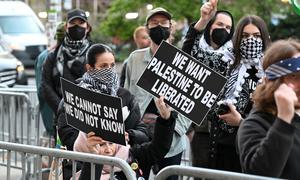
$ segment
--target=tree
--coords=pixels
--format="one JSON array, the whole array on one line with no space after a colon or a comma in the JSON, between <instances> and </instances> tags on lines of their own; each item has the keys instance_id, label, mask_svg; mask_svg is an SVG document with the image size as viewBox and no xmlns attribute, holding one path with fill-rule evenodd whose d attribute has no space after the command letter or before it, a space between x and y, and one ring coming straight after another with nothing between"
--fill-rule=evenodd
<instances>
[{"instance_id":1,"label":"tree","mask_svg":"<svg viewBox=\"0 0 300 180\"><path fill-rule=\"evenodd\" d=\"M145 19L148 11L146 7L148 4L152 4L154 8L159 6L164 8L171 12L175 19L181 19L186 18L191 22L195 16L199 16L199 8L201 7L201 3L197 0L192 0L186 1L184 0L175 2L172 0L157 0L153 2L148 0L138 0L140 1L132 0L116 0L112 2L107 14L107 18L100 24L99 28L105 35L110 36L116 36L120 37L124 41L131 39L133 31L137 26L145 24ZM128 12L139 12L138 18L134 20L129 20L125 19L125 14Z\"/></svg>"},{"instance_id":2,"label":"tree","mask_svg":"<svg viewBox=\"0 0 300 180\"><path fill-rule=\"evenodd\" d=\"M173 14L173 18L177 20L185 18L187 19L189 23L195 21L199 18L199 10L202 4L200 0L157 0L153 1L147 0L114 0L111 4L106 17L99 27L99 30L105 35L113 37L114 36L118 36L121 40L126 41L131 40L132 35L134 28L145 23L145 18L147 13L146 4L152 4L154 8L159 6L164 8ZM279 0L255 0L251 1L247 0L219 0L218 9L222 9L230 11L233 15L236 23L243 15L250 14L254 14L259 16L263 18L270 27L271 25L271 18L273 14L282 14L284 15L291 11L291 6L282 2ZM139 12L138 18L134 20L129 20L125 19L125 14L128 12Z\"/></svg>"},{"instance_id":3,"label":"tree","mask_svg":"<svg viewBox=\"0 0 300 180\"><path fill-rule=\"evenodd\" d=\"M273 40L281 39L285 39L291 37L299 39L300 37L300 28L299 23L300 25L300 20L299 15L295 14L294 12L290 12L285 19L280 20L278 25L275 25L277 26L271 24L269 29L271 33L271 36Z\"/></svg>"}]
</instances>

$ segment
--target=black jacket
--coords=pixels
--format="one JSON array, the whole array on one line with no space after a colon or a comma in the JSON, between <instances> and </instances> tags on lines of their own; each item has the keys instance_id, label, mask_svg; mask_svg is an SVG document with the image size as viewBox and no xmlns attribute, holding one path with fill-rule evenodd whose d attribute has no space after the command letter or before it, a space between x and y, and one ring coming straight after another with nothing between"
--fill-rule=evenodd
<instances>
[{"instance_id":1,"label":"black jacket","mask_svg":"<svg viewBox=\"0 0 300 180\"><path fill-rule=\"evenodd\" d=\"M237 141L238 143L238 149L242 168L244 172L259 175L284 178L287 179L300 179L300 173L299 169L300 163L300 117L295 114L292 124L289 124L268 113L260 112L253 110L249 115L246 120L242 122L238 131Z\"/></svg>"},{"instance_id":2,"label":"black jacket","mask_svg":"<svg viewBox=\"0 0 300 180\"><path fill-rule=\"evenodd\" d=\"M183 51L189 54L191 54L192 49L195 42L196 37L202 35L203 33L203 31L199 31L194 28L195 23L192 23L189 27L189 28L185 37L182 48Z\"/></svg>"},{"instance_id":3,"label":"black jacket","mask_svg":"<svg viewBox=\"0 0 300 180\"><path fill-rule=\"evenodd\" d=\"M191 125L191 129L194 129L196 133L195 136L203 136L203 134L208 134L204 137L208 137L208 144L202 145L206 147L209 146L209 150L204 148L202 149L209 152L206 153L205 159L209 159L209 163L207 166L214 169L234 171L239 172L240 170L239 164L238 157L235 150L235 141L237 128L235 128L233 133L229 133L221 129L221 127L223 120L220 120L218 116L219 106L215 103L200 126ZM199 31L194 28L195 23L192 23L189 28L184 41L183 45L182 50L189 54L199 61L206 65L212 69L227 78L230 74L230 63L222 61L221 59L223 55L219 54L212 53L201 48L199 45L201 39L204 35L204 31ZM225 92L221 92L215 102L222 100ZM194 144L199 143L193 141ZM205 142L198 142L203 144Z\"/></svg>"},{"instance_id":4,"label":"black jacket","mask_svg":"<svg viewBox=\"0 0 300 180\"><path fill-rule=\"evenodd\" d=\"M129 132L130 145L136 144L140 144L149 140L147 133L147 130L145 124L141 121L141 117L139 107L132 94L127 90L123 88L119 88L118 93L117 91L117 96L121 98L123 107L127 106L130 113L126 120L125 121L125 131ZM58 119L58 123L57 121L58 129L58 133L61 141L63 145L67 146L68 151L69 150L73 150L73 146L76 139L78 135L79 131L71 126L68 125L66 120L65 113L63 106L63 99L60 105L59 104Z\"/></svg>"},{"instance_id":5,"label":"black jacket","mask_svg":"<svg viewBox=\"0 0 300 180\"><path fill-rule=\"evenodd\" d=\"M130 148L129 157L129 164L134 161L138 163L139 168L142 172L142 176L146 179L148 179L151 166L156 163L163 159L168 152L171 146L173 134L175 126L176 113L172 112L171 116L169 120L165 120L160 117L159 116L156 122L155 127L154 137L151 142L147 142L140 145L136 144ZM81 174L79 179L90 179L90 163L84 163ZM123 172L116 172L114 179L119 180L127 180ZM101 173L101 166L96 166L95 179L100 179ZM135 171L137 172L137 177L140 177L139 171Z\"/></svg>"},{"instance_id":6,"label":"black jacket","mask_svg":"<svg viewBox=\"0 0 300 180\"><path fill-rule=\"evenodd\" d=\"M72 82L75 82L75 80L81 77L85 71L85 65L80 63L76 64L75 72L71 72L71 70L67 67L66 63L64 63L63 70L63 75L60 74L57 67L57 54L59 47L58 47L53 51L51 51L48 55L46 60L43 65L42 71L41 86L42 96L53 111L53 112L57 113L58 107L62 97L60 80L60 76ZM65 60L63 61L67 62L68 58L63 53ZM82 56L86 56L84 52ZM90 45L92 44L90 41Z\"/></svg>"}]
</instances>

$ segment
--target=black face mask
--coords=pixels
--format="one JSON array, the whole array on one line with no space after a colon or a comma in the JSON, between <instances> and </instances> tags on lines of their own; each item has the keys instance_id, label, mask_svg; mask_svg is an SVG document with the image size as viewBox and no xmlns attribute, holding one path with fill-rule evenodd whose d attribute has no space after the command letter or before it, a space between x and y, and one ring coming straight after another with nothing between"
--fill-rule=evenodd
<instances>
[{"instance_id":1,"label":"black face mask","mask_svg":"<svg viewBox=\"0 0 300 180\"><path fill-rule=\"evenodd\" d=\"M225 30L227 29L221 28L217 28L213 30L212 33L212 40L216 45L221 46L224 44L225 44L226 41L229 35L229 33Z\"/></svg>"},{"instance_id":2,"label":"black face mask","mask_svg":"<svg viewBox=\"0 0 300 180\"><path fill-rule=\"evenodd\" d=\"M170 35L169 28L160 26L161 25L159 25L155 27L148 30L150 31L149 34L150 37L153 42L158 45L163 41L161 40L166 40L168 39Z\"/></svg>"},{"instance_id":3,"label":"black face mask","mask_svg":"<svg viewBox=\"0 0 300 180\"><path fill-rule=\"evenodd\" d=\"M85 37L86 33L86 28L81 27L77 25L76 25L72 27L69 27L68 30L68 34L71 39L77 41L77 40L81 40Z\"/></svg>"}]
</instances>

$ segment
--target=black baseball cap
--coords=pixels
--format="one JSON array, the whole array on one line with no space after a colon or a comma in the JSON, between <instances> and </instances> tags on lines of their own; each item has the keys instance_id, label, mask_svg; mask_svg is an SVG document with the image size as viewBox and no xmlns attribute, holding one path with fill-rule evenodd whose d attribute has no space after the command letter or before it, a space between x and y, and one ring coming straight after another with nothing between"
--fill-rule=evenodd
<instances>
[{"instance_id":1,"label":"black baseball cap","mask_svg":"<svg viewBox=\"0 0 300 180\"><path fill-rule=\"evenodd\" d=\"M157 8L150 10L146 18L146 22L148 23L149 19L155 15L160 14L166 16L170 21L172 17L170 13L165 9L161 7L157 7Z\"/></svg>"},{"instance_id":2,"label":"black baseball cap","mask_svg":"<svg viewBox=\"0 0 300 180\"><path fill-rule=\"evenodd\" d=\"M81 9L76 9L69 11L67 14L67 22L69 22L76 18L78 18L84 20L86 23L87 21L87 17L85 11Z\"/></svg>"}]
</instances>

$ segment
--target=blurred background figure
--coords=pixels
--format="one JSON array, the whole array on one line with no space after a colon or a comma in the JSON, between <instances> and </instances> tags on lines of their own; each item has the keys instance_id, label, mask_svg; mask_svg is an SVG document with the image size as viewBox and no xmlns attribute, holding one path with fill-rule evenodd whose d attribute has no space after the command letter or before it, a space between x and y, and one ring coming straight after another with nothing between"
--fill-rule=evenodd
<instances>
[{"instance_id":1,"label":"blurred background figure","mask_svg":"<svg viewBox=\"0 0 300 180\"><path fill-rule=\"evenodd\" d=\"M149 47L151 42L149 35L145 26L140 26L136 28L133 35L134 41L137 47L137 49L140 49ZM127 62L127 58L126 60L124 60L124 61L120 77L120 86L123 87L124 87L125 78Z\"/></svg>"},{"instance_id":2,"label":"blurred background figure","mask_svg":"<svg viewBox=\"0 0 300 180\"><path fill-rule=\"evenodd\" d=\"M64 27L66 22L62 22L57 25L55 36L56 44L52 46L40 53L35 62L35 77L37 90L37 94L39 102L39 110L40 110L43 122L46 129L47 135L54 136L54 130L53 126L54 126L53 120L54 116L53 117L53 112L49 106L42 97L41 92L41 83L42 67L44 63L44 62L47 58L48 53L60 46L63 41L65 35L65 31Z\"/></svg>"},{"instance_id":3,"label":"blurred background figure","mask_svg":"<svg viewBox=\"0 0 300 180\"><path fill-rule=\"evenodd\" d=\"M149 35L145 26L140 26L136 28L133 35L134 41L137 47L137 49L140 49L145 48L150 46L151 41Z\"/></svg>"}]
</instances>

